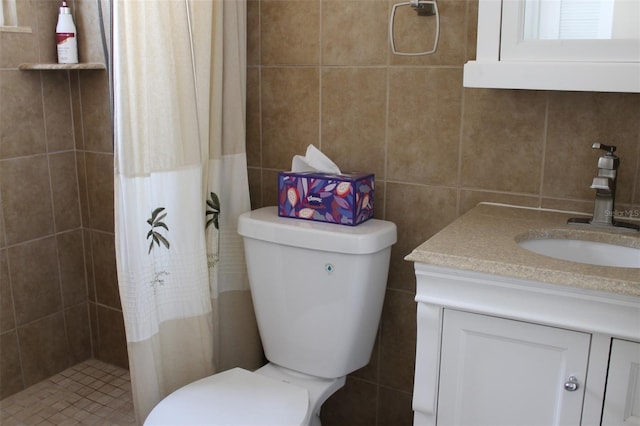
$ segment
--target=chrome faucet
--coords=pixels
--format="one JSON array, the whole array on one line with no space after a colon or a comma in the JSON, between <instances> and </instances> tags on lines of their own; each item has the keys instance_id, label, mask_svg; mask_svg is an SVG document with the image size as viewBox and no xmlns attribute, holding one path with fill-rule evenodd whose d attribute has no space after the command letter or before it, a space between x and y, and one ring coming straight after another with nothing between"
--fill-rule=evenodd
<instances>
[{"instance_id":1,"label":"chrome faucet","mask_svg":"<svg viewBox=\"0 0 640 426\"><path fill-rule=\"evenodd\" d=\"M598 143L594 143L591 148L605 150L607 152L598 159L598 174L592 181L591 188L596 190L596 194L594 206L593 218L570 218L567 223L580 224L587 224L598 227L615 227L638 232L640 229L639 225L614 220L616 187L617 179L617 172L620 162L619 158L614 154L616 147L612 145L606 145Z\"/></svg>"}]
</instances>

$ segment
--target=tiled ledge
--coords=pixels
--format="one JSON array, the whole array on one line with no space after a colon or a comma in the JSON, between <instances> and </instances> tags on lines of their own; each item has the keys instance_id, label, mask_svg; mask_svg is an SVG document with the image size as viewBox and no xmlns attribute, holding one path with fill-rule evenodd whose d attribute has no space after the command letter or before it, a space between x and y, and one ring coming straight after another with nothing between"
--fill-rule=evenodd
<instances>
[{"instance_id":1,"label":"tiled ledge","mask_svg":"<svg viewBox=\"0 0 640 426\"><path fill-rule=\"evenodd\" d=\"M76 70L99 69L106 69L105 64L99 63L86 63L68 64L46 63L24 63L19 65L19 70Z\"/></svg>"}]
</instances>

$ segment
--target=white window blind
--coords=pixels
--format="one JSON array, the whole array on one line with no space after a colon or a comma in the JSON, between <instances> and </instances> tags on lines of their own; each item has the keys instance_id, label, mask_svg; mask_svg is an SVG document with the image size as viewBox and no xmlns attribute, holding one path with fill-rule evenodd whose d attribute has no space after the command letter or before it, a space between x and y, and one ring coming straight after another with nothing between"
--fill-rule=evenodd
<instances>
[{"instance_id":1,"label":"white window blind","mask_svg":"<svg viewBox=\"0 0 640 426\"><path fill-rule=\"evenodd\" d=\"M560 9L559 24L559 39L610 39L612 34L613 13L614 3L612 0L562 0Z\"/></svg>"},{"instance_id":2,"label":"white window blind","mask_svg":"<svg viewBox=\"0 0 640 426\"><path fill-rule=\"evenodd\" d=\"M626 13L625 7L639 0L525 0L523 39L528 40L589 39L611 39L614 24L621 25L614 18L614 11L617 7L622 15Z\"/></svg>"}]
</instances>

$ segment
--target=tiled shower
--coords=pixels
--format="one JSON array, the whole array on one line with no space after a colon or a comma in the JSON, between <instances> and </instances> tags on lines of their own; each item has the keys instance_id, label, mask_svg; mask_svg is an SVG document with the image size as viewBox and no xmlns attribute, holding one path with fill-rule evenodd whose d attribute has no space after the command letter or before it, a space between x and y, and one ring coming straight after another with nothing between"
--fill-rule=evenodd
<instances>
[{"instance_id":1,"label":"tiled shower","mask_svg":"<svg viewBox=\"0 0 640 426\"><path fill-rule=\"evenodd\" d=\"M393 250L391 271L378 341L369 365L349 376L346 386L327 401L322 415L324 425L410 425L415 343L415 284L411 265L402 259L409 251L480 201L590 211L593 194L588 188L598 155L589 149L593 141L616 144L622 160L619 182L619 204L631 213L640 210L640 94L627 94L463 89L462 64L474 55L476 0L438 0L442 17L439 53L430 57L402 58L389 55L386 24L392 0L248 0L247 148L253 208L276 203L276 171L289 168L291 156L303 153L309 142L317 145L346 170L373 171L376 175L376 216L397 223L400 238ZM92 356L117 366L126 366L126 349L116 281L113 236L112 151L106 71L45 72L16 70L19 63L54 61L54 51L50 44L57 4L52 0L26 0L20 3L32 33L0 33L0 286L0 389L2 398ZM73 0L80 35L97 31L94 0ZM84 41L80 55L98 60L102 53L100 43ZM412 43L410 31L400 35Z\"/></svg>"},{"instance_id":2,"label":"tiled shower","mask_svg":"<svg viewBox=\"0 0 640 426\"><path fill-rule=\"evenodd\" d=\"M16 69L20 63L55 63L55 47L52 43L58 2L50 0L18 1L19 25L29 29L21 32L0 31L0 202L3 210L0 219L0 397L6 397L92 357L122 368L127 368L126 344L115 269L113 215L113 156L107 74L105 70L73 71L24 71ZM76 23L81 35L80 54L85 61L103 62L96 24L96 2L75 1ZM89 35L95 31L95 40Z\"/></svg>"}]
</instances>

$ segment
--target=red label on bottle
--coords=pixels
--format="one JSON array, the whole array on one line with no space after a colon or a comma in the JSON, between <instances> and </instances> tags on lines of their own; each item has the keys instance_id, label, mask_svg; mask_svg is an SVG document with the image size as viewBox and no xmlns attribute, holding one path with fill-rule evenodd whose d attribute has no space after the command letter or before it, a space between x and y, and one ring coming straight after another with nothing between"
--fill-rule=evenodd
<instances>
[{"instance_id":1,"label":"red label on bottle","mask_svg":"<svg viewBox=\"0 0 640 426\"><path fill-rule=\"evenodd\" d=\"M56 40L57 44L61 44L66 42L67 40L75 37L75 34L73 33L56 33Z\"/></svg>"}]
</instances>

